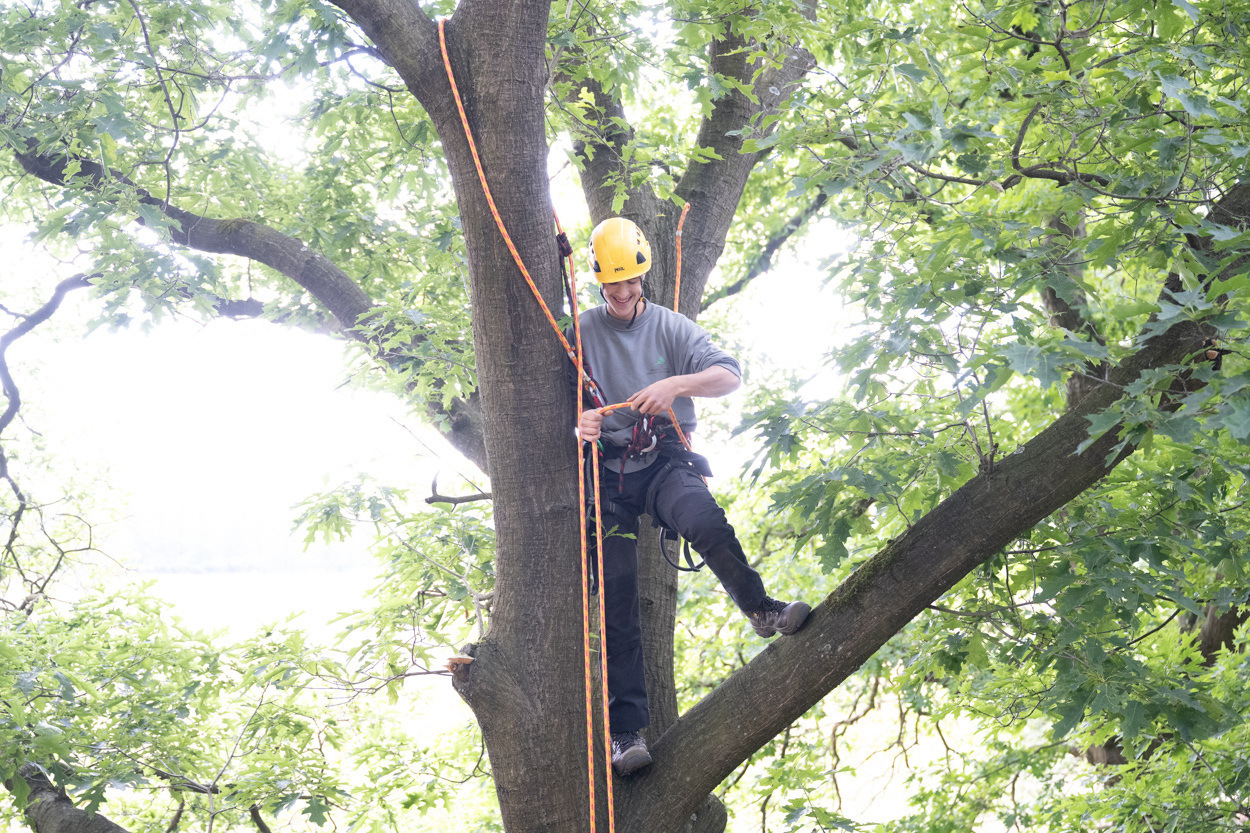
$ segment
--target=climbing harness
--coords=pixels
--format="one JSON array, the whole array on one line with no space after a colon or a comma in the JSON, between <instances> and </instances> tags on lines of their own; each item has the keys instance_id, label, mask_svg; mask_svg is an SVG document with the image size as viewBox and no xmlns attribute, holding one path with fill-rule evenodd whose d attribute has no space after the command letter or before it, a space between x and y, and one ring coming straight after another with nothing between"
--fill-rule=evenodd
<instances>
[{"instance_id":1,"label":"climbing harness","mask_svg":"<svg viewBox=\"0 0 1250 833\"><path fill-rule=\"evenodd\" d=\"M450 62L443 18L438 23L440 48L445 70L485 198L501 235L522 275L569 358L576 366L579 394L575 397L579 425L585 409L583 390L595 408L605 415L615 410L632 407L632 401L608 405L584 358L572 248L557 216L555 222L564 288L568 295L573 327L573 344L565 335L533 280L507 230L489 188ZM600 465L597 444L591 444L589 479L584 466L578 466L583 620L583 644L590 831L595 833L597 820L594 763L593 687L591 668L589 597L590 590L588 525L586 487L593 487L596 552L596 579L603 574L603 551L599 544L603 539ZM604 593L597 592L600 627L599 651L606 778L606 796L609 833L614 833L614 803L610 729L608 720L607 659L603 624L606 619ZM704 459L694 454L671 406L666 425L660 424L662 435L670 424L684 450L683 457ZM681 248L681 228L689 208L688 203L683 209L677 232L676 284L674 306L676 312L680 296ZM635 438L645 445L647 434L654 432L657 421L654 417L644 417L647 426L641 439L636 429ZM654 450L662 440L655 435L646 451ZM682 569L667 554L661 537L661 550L669 563ZM653 507L654 490L650 490L647 499L649 512ZM693 566L686 542L686 560ZM674 465L670 459L664 465Z\"/></svg>"}]
</instances>

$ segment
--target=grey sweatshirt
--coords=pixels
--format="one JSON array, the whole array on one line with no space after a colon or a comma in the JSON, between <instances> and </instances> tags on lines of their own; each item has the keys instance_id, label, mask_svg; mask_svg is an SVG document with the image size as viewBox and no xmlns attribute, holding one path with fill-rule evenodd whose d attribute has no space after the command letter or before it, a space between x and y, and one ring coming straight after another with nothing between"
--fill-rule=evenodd
<instances>
[{"instance_id":1,"label":"grey sweatshirt","mask_svg":"<svg viewBox=\"0 0 1250 833\"><path fill-rule=\"evenodd\" d=\"M741 367L735 359L713 344L704 330L684 316L649 302L632 323L611 317L605 304L580 314L583 347L586 359L609 404L624 402L647 386L666 377L695 374L714 366L724 366L741 378ZM633 425L642 416L631 409L621 409L608 414L602 426L604 443L624 446L631 441ZM688 397L677 397L672 406L683 431L690 435L697 424L693 400ZM637 461L627 461L625 472L642 469L653 463L657 455L653 453Z\"/></svg>"}]
</instances>

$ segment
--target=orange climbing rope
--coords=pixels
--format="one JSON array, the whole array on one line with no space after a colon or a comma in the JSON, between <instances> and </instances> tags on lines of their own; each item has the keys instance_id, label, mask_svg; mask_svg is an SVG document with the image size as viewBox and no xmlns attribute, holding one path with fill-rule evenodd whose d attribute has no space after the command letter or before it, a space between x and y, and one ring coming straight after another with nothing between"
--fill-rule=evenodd
<instances>
[{"instance_id":1,"label":"orange climbing rope","mask_svg":"<svg viewBox=\"0 0 1250 833\"><path fill-rule=\"evenodd\" d=\"M575 353L533 280L503 222L490 190L452 70L446 44L444 27L445 19L440 19L438 27L441 51L446 72L484 194L502 237L519 269L569 358L573 361L577 361Z\"/></svg>"},{"instance_id":2,"label":"orange climbing rope","mask_svg":"<svg viewBox=\"0 0 1250 833\"><path fill-rule=\"evenodd\" d=\"M679 312L681 281L682 237L682 231L685 220L690 208L690 203L687 201L682 210L676 232L676 253L675 284L673 304L673 312ZM678 428L679 433L680 437L680 428Z\"/></svg>"},{"instance_id":3,"label":"orange climbing rope","mask_svg":"<svg viewBox=\"0 0 1250 833\"><path fill-rule=\"evenodd\" d=\"M581 557L581 582L583 625L583 654L586 730L587 763L590 829L594 833L596 821L596 797L594 768L593 683L591 669L590 623L589 604L589 576L586 504L585 494L586 484L585 467L580 464L581 454L581 443L579 439L578 477ZM570 309L574 324L577 379L582 379L585 375L575 277L570 257ZM584 410L584 401L579 389L575 397L577 422L579 426Z\"/></svg>"},{"instance_id":4,"label":"orange climbing rope","mask_svg":"<svg viewBox=\"0 0 1250 833\"><path fill-rule=\"evenodd\" d=\"M576 349L570 344L533 280L507 230L491 193L452 70L445 35L445 19L440 19L438 25L440 48L445 69L483 192L502 237L516 264L566 353L576 366L579 385L589 391L594 401L603 402L602 395L585 367L572 255L567 254L570 282L570 304ZM587 762L590 826L591 833L595 833L597 820L594 768L593 687L591 669L587 520L586 481L584 467L579 465L578 485L581 526L584 679L587 728ZM608 700L606 641L603 629L605 618L605 595L602 585L597 599L600 630L599 647L608 822L609 833L614 833L614 804ZM601 514L599 455L592 450L591 454L598 576L603 577L603 534ZM683 209L677 232L676 286L674 296L674 311L678 308L680 296L681 250L681 231L689 206L688 202ZM671 406L668 414L684 447L689 450L690 445ZM615 410L633 407L633 402L628 401L601 407L598 411L605 415ZM579 425L584 411L583 397L578 394L576 407ZM558 234L564 236L557 216L555 222Z\"/></svg>"},{"instance_id":5,"label":"orange climbing rope","mask_svg":"<svg viewBox=\"0 0 1250 833\"><path fill-rule=\"evenodd\" d=\"M455 80L446 44L445 19L440 19L438 24L440 47L445 69L484 194L500 232L515 262L569 357L577 367L579 385L598 393L585 370L577 305L575 278L570 270L572 292L570 303L577 349L570 345L524 264L505 226L491 194ZM587 563L588 547L585 518L585 471L579 466L579 500L582 525L581 535L583 606L583 641L586 699L588 779L590 831L595 833L597 820L594 769L592 678L590 670L590 634ZM600 642L599 647L602 692L603 728L609 833L614 833L614 802L611 763L611 743L607 712L608 706L606 648L602 624L605 618L603 589L599 595ZM602 541L602 528L600 516L598 454L592 453L597 543ZM602 545L597 545L599 575L603 576ZM583 409L581 393L576 397L579 423ZM629 404L624 402L607 410ZM572 271L572 259L569 255L569 264Z\"/></svg>"}]
</instances>

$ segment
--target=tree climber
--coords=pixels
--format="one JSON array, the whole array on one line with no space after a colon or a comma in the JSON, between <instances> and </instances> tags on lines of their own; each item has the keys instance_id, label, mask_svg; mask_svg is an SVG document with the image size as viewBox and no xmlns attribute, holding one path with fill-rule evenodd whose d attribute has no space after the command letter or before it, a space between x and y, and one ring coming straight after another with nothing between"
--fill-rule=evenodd
<instances>
[{"instance_id":1,"label":"tree climber","mask_svg":"<svg viewBox=\"0 0 1250 833\"><path fill-rule=\"evenodd\" d=\"M695 548L761 637L794 633L803 625L811 607L800 601L786 603L767 597L761 577L749 564L734 531L699 473L708 474L706 460L679 445L667 417L670 407L687 437L697 425L692 397L721 397L740 387L741 368L736 360L713 344L705 331L682 315L646 301L642 279L652 264L650 245L634 222L617 216L600 223L591 234L591 262L605 304L580 314L583 352L607 403L631 401L633 408L611 411L585 410L579 425L580 438L591 444L600 439L606 468L600 492L604 532L602 590L604 595L612 764L618 775L626 775L652 762L640 732L650 723L644 675L637 572L636 536L640 514L649 513L656 524L676 531Z\"/></svg>"}]
</instances>

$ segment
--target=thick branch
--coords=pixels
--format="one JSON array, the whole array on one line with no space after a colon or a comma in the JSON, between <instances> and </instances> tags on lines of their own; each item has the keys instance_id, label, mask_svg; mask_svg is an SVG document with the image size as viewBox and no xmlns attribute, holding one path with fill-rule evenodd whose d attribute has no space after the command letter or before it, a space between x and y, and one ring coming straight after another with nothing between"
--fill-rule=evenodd
<instances>
[{"instance_id":1,"label":"thick branch","mask_svg":"<svg viewBox=\"0 0 1250 833\"><path fill-rule=\"evenodd\" d=\"M271 833L271 830L261 815L259 805L253 804L249 809L249 815L255 826L257 827L258 833Z\"/></svg>"},{"instance_id":2,"label":"thick branch","mask_svg":"<svg viewBox=\"0 0 1250 833\"><path fill-rule=\"evenodd\" d=\"M28 763L22 766L17 777L24 779L29 788L25 815L35 833L129 833L124 829L100 814L90 814L76 807L64 792L56 788L37 766ZM5 782L5 787L14 793L14 779Z\"/></svg>"},{"instance_id":3,"label":"thick branch","mask_svg":"<svg viewBox=\"0 0 1250 833\"><path fill-rule=\"evenodd\" d=\"M704 285L721 252L747 180L764 152L742 153L743 132L762 117L779 109L791 96L797 84L815 64L814 58L801 48L780 38L776 65L764 67L747 59L755 45L730 35L712 44L709 71L735 79L752 90L753 98L734 88L716 101L709 116L700 125L696 145L714 152L710 158L692 161L676 187L677 195L692 204L683 232L683 297L680 310L693 318L700 310ZM581 181L595 223L610 215L615 180L627 173L620 149L633 138L621 103L589 79L580 84L601 109L600 122L603 131L597 139L584 137L574 150L582 158ZM654 265L648 277L648 293L664 306L671 306L674 286L673 258L667 241L673 240L679 213L660 203L646 183L630 190L622 214L638 222L653 242ZM806 13L814 13L812 5L800 2Z\"/></svg>"},{"instance_id":4,"label":"thick branch","mask_svg":"<svg viewBox=\"0 0 1250 833\"><path fill-rule=\"evenodd\" d=\"M1212 604L1207 606L1203 623L1200 631L1199 646L1205 665L1213 665L1220 650L1231 650L1234 645L1234 639L1237 629L1250 618L1250 607L1234 607L1220 613L1216 605Z\"/></svg>"},{"instance_id":5,"label":"thick branch","mask_svg":"<svg viewBox=\"0 0 1250 833\"><path fill-rule=\"evenodd\" d=\"M920 612L1018 536L1098 482L1135 449L1128 445L1111 460L1106 459L1119 441L1116 431L1109 431L1078 456L1076 450L1088 437L1087 416L1104 410L1122 396L1124 387L1151 369L1179 364L1201 351L1215 329L1186 320L1153 337L1114 370L1078 404L1018 450L973 478L860 568L817 607L802 632L771 645L685 714L653 747L655 761L650 770L633 781L620 806L623 818L640 829L662 829L666 819L681 818L743 761L853 673ZM1219 204L1239 227L1250 218L1250 184L1242 184ZM683 790L663 788L680 778ZM1226 212L1232 204L1240 208L1234 216Z\"/></svg>"},{"instance_id":6,"label":"thick branch","mask_svg":"<svg viewBox=\"0 0 1250 833\"><path fill-rule=\"evenodd\" d=\"M141 204L157 208L177 225L170 228L170 238L177 244L205 252L227 254L252 259L271 267L309 292L332 313L348 332L373 310L373 303L359 285L327 258L307 246L304 242L259 223L242 219L217 220L187 211L154 197L125 178L88 159L77 159L83 183L93 190L102 191L120 186L133 190ZM17 159L27 172L51 184L64 187L68 184L66 170L70 161L68 156L14 149Z\"/></svg>"},{"instance_id":7,"label":"thick branch","mask_svg":"<svg viewBox=\"0 0 1250 833\"><path fill-rule=\"evenodd\" d=\"M264 303L254 298L240 299L221 298L214 303L214 310L221 316L232 319L247 318L260 318L264 313Z\"/></svg>"},{"instance_id":8,"label":"thick branch","mask_svg":"<svg viewBox=\"0 0 1250 833\"><path fill-rule=\"evenodd\" d=\"M702 124L696 141L697 147L713 149L715 157L691 163L678 185L676 193L694 206L683 231L683 245L686 261L683 265L683 280L688 281L692 291L683 292L682 311L691 316L699 309L703 288L720 255L751 171L766 152L743 153L743 132L753 124L761 124L764 117L778 111L791 96L804 76L816 65L814 57L796 44L779 37L775 64L764 67L757 78L753 77L762 65L746 60L753 45L731 36L713 43L710 68L713 72L734 78L753 89L754 101L736 88L717 101L710 116ZM796 3L809 18L815 14L814 3Z\"/></svg>"},{"instance_id":9,"label":"thick branch","mask_svg":"<svg viewBox=\"0 0 1250 833\"><path fill-rule=\"evenodd\" d=\"M815 610L802 632L773 644L682 717L654 748L655 764L630 795L624 813L642 829L659 829L658 820L690 812L696 799L712 789L740 763L847 678L914 617L1003 547L1104 477L1131 449L1122 452L1110 467L1104 459L1119 440L1113 430L1078 456L1073 452L1088 436L1086 416L1101 410L1120 396L1122 387L1150 368L1177 363L1198 350L1210 332L1188 321L1155 338L1113 373L1111 378L1051 426L994 467L971 480L853 574ZM680 776L686 789L666 792L661 786Z\"/></svg>"},{"instance_id":10,"label":"thick branch","mask_svg":"<svg viewBox=\"0 0 1250 833\"><path fill-rule=\"evenodd\" d=\"M74 181L100 193L120 187L132 190L140 203L156 208L175 223L169 230L173 243L201 251L248 258L267 265L305 289L334 316L342 332L359 341L368 338L356 327L377 310L372 301L357 283L329 259L302 241L257 222L243 219L220 220L196 214L159 199L122 176L88 159L77 159L79 171ZM434 400L426 403L432 417L449 425L448 440L484 471L488 468L481 430L480 407L474 395L469 401L457 400L445 411ZM37 152L29 147L25 150L14 149L16 158L27 172L53 185L64 187L69 184L67 174L68 156ZM404 346L386 348L384 336L371 342L377 359L390 364L405 359ZM221 301L216 306L224 315L254 314L259 306L257 302Z\"/></svg>"},{"instance_id":11,"label":"thick branch","mask_svg":"<svg viewBox=\"0 0 1250 833\"><path fill-rule=\"evenodd\" d=\"M580 91L590 96L598 107L593 117L598 123L574 142L574 153L582 160L579 174L583 191L593 222L597 223L611 216L617 180L629 181L629 169L624 159L623 150L636 136L619 98L606 92L595 78L587 76L572 94L575 98ZM630 189L620 213L638 222L650 239L658 241L657 230L651 226L664 209L647 181L640 186ZM652 246L658 266L653 266L647 281L653 280L657 272L665 268L664 257L666 246Z\"/></svg>"}]
</instances>

